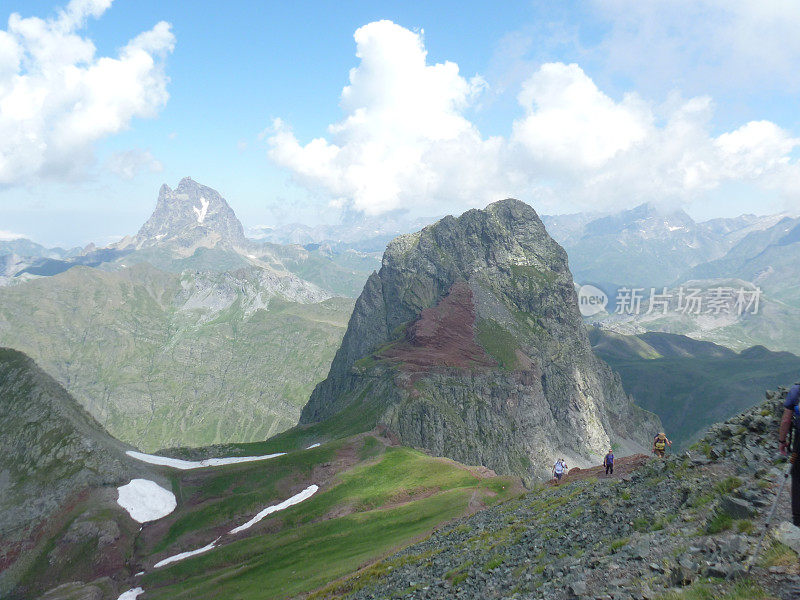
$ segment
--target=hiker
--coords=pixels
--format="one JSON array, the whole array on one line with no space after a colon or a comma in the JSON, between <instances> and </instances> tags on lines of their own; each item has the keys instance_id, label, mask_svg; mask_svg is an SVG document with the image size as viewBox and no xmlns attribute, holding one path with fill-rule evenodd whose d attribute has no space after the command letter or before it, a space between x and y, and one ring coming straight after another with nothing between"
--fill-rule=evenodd
<instances>
[{"instance_id":1,"label":"hiker","mask_svg":"<svg viewBox=\"0 0 800 600\"><path fill-rule=\"evenodd\" d=\"M653 453L656 454L659 458L663 458L665 455L665 451L667 446L671 446L672 442L669 440L664 432L660 432L654 439L653 448Z\"/></svg>"},{"instance_id":2,"label":"hiker","mask_svg":"<svg viewBox=\"0 0 800 600\"><path fill-rule=\"evenodd\" d=\"M553 475L557 485L559 484L562 477L567 468L566 462L561 457L555 464L553 468Z\"/></svg>"},{"instance_id":3,"label":"hiker","mask_svg":"<svg viewBox=\"0 0 800 600\"><path fill-rule=\"evenodd\" d=\"M790 390L784 403L784 412L779 431L779 451L786 456L789 450L789 437L790 429L794 426L794 443L790 460L792 464L791 471L792 478L791 489L791 500L794 526L800 526L800 473L798 465L800 463L797 459L800 448L800 415L800 384L795 384Z\"/></svg>"},{"instance_id":4,"label":"hiker","mask_svg":"<svg viewBox=\"0 0 800 600\"><path fill-rule=\"evenodd\" d=\"M606 475L613 474L614 458L613 449L610 449L604 459L605 473Z\"/></svg>"}]
</instances>

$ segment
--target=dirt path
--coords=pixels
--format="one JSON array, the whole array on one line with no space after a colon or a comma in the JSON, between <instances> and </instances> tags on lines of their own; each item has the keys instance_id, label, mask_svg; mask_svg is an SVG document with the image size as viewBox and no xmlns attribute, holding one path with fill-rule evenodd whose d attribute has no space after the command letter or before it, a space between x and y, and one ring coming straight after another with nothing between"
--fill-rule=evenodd
<instances>
[{"instance_id":1,"label":"dirt path","mask_svg":"<svg viewBox=\"0 0 800 600\"><path fill-rule=\"evenodd\" d=\"M561 484L593 478L599 478L620 479L632 473L644 465L651 457L644 454L637 454L629 456L615 459L613 475L605 476L605 466L599 466L583 469L577 467L570 469L566 475L561 479ZM556 485L554 480L550 479L547 484L550 485Z\"/></svg>"}]
</instances>

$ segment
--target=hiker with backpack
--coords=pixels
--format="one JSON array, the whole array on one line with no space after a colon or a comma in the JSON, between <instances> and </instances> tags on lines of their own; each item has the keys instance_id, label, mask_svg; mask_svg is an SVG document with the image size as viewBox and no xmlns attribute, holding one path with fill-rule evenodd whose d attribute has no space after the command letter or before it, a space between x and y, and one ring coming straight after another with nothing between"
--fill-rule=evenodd
<instances>
[{"instance_id":1,"label":"hiker with backpack","mask_svg":"<svg viewBox=\"0 0 800 600\"><path fill-rule=\"evenodd\" d=\"M795 384L790 390L784 403L784 411L779 430L779 449L781 454L786 455L791 450L790 462L792 463L791 472L792 479L791 488L791 500L794 526L800 526L800 471L798 465L800 463L797 459L800 448L800 384ZM793 448L789 449L789 432L794 427L794 441Z\"/></svg>"},{"instance_id":2,"label":"hiker with backpack","mask_svg":"<svg viewBox=\"0 0 800 600\"><path fill-rule=\"evenodd\" d=\"M652 452L658 456L659 458L663 458L665 455L666 448L673 443L669 440L664 432L660 432L654 439L653 448Z\"/></svg>"},{"instance_id":3,"label":"hiker with backpack","mask_svg":"<svg viewBox=\"0 0 800 600\"><path fill-rule=\"evenodd\" d=\"M567 465L563 458L560 458L555 464L553 468L553 476L557 486L558 485L564 473L567 469Z\"/></svg>"},{"instance_id":4,"label":"hiker with backpack","mask_svg":"<svg viewBox=\"0 0 800 600\"><path fill-rule=\"evenodd\" d=\"M613 449L610 449L604 459L605 473L606 475L613 474L614 458Z\"/></svg>"}]
</instances>

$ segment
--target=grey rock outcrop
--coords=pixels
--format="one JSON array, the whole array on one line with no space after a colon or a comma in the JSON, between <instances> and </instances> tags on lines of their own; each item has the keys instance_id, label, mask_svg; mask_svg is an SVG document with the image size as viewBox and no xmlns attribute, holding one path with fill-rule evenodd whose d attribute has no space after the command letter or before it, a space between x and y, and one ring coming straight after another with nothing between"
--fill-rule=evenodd
<instances>
[{"instance_id":1,"label":"grey rock outcrop","mask_svg":"<svg viewBox=\"0 0 800 600\"><path fill-rule=\"evenodd\" d=\"M612 444L623 454L644 450L660 424L658 417L636 407L625 393L618 377L593 354L580 315L565 251L549 236L535 211L527 204L509 198L481 210L471 210L456 218L449 216L415 234L402 236L389 243L380 270L369 278L357 303L327 379L317 386L301 416L301 424L333 418L344 410L352 418L373 419L397 433L403 443L470 464L482 464L502 474L544 475L559 455L579 466L594 464Z\"/></svg>"},{"instance_id":2,"label":"grey rock outcrop","mask_svg":"<svg viewBox=\"0 0 800 600\"><path fill-rule=\"evenodd\" d=\"M182 179L174 190L164 183L160 189L157 204L153 213L134 238L126 238L117 245L122 248L134 247L140 249L157 245L162 246L168 245L184 256L190 256L197 248L204 247L208 248L215 247L231 248L244 247L247 243L242 225L224 198L215 190L186 177Z\"/></svg>"},{"instance_id":3,"label":"grey rock outcrop","mask_svg":"<svg viewBox=\"0 0 800 600\"><path fill-rule=\"evenodd\" d=\"M73 494L83 489L126 482L136 473L146 473L145 469L123 454L128 447L114 439L57 383L24 354L10 349L0 348L0 468L0 537L8 541L26 538L29 530L54 512L63 508L66 500Z\"/></svg>"}]
</instances>

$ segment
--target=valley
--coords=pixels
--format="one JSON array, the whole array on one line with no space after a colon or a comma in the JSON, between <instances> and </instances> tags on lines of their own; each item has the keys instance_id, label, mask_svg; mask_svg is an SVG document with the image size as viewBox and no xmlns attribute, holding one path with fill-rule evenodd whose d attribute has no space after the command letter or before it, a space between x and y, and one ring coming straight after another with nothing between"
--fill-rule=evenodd
<instances>
[{"instance_id":1,"label":"valley","mask_svg":"<svg viewBox=\"0 0 800 600\"><path fill-rule=\"evenodd\" d=\"M0 344L15 348L0 356L0 390L8 404L30 402L27 413L8 412L1 437L15 467L0 472L6 519L0 522L0 591L13 599L230 598L472 598L485 593L495 597L574 598L591 589L663 600L671 587L712 591L719 596L788 597L792 584L764 571L789 550L773 541L758 567L759 581L727 566L753 551L754 532L779 475L765 437L775 425L777 394L759 405L760 394L797 378L800 362L773 333L769 348L745 344L764 339L770 319L790 318L792 307L765 294L763 314L727 322L728 339L719 327L680 336L675 322L660 322L665 331L642 331L656 320L580 316L570 267L582 259L561 249L531 207L511 199L446 219L390 241L383 257L325 240L304 246L249 240L222 196L187 178L174 189L162 187L156 211L139 233L105 249L37 251L0 289ZM722 255L753 237L775 240L768 222L746 219L721 242L702 246L702 255ZM674 439L673 454L663 465L647 456L653 433L662 428ZM670 537L697 538L696 558L676 561ZM565 456L571 468L561 487L544 483L557 456ZM606 478L596 466L610 446L620 458L616 476ZM611 235L620 220L610 218L585 230ZM37 440L24 415L35 415L36 431L55 432ZM725 512L748 502L747 515ZM578 537L562 535L580 523Z\"/></svg>"}]
</instances>

